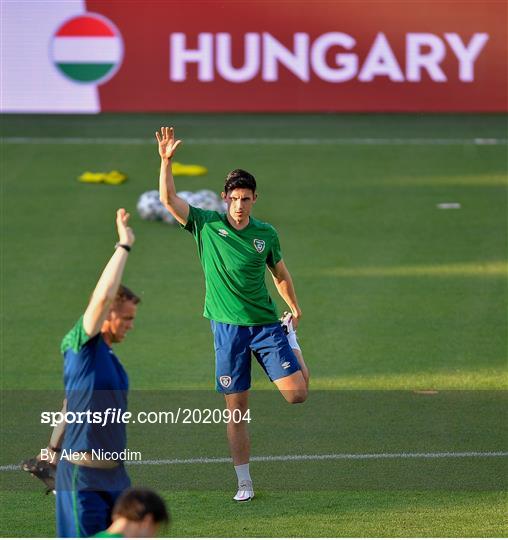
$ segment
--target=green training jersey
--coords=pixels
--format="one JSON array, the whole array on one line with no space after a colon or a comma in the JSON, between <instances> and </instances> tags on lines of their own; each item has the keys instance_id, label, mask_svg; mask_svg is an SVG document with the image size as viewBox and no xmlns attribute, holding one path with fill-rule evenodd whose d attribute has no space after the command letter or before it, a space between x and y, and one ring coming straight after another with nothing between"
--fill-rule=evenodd
<instances>
[{"instance_id":1,"label":"green training jersey","mask_svg":"<svg viewBox=\"0 0 508 540\"><path fill-rule=\"evenodd\" d=\"M270 324L278 321L276 307L268 292L265 281L265 269L267 265L273 268L282 258L276 230L270 225L250 217L249 225L241 230L237 230L229 224L226 214L213 211L203 210L190 206L188 221L184 228L194 235L198 248L198 252L205 276L206 290L204 316L218 322L247 326Z\"/></svg>"}]
</instances>

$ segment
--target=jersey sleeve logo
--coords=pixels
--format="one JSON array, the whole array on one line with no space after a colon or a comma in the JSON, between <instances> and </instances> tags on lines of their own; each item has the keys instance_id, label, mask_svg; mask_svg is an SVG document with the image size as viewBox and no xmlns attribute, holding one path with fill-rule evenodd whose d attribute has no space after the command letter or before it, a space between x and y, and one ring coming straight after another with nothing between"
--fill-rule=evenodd
<instances>
[{"instance_id":1,"label":"jersey sleeve logo","mask_svg":"<svg viewBox=\"0 0 508 540\"><path fill-rule=\"evenodd\" d=\"M264 251L265 247L265 240L255 239L253 241L254 246L258 253L262 253Z\"/></svg>"}]
</instances>

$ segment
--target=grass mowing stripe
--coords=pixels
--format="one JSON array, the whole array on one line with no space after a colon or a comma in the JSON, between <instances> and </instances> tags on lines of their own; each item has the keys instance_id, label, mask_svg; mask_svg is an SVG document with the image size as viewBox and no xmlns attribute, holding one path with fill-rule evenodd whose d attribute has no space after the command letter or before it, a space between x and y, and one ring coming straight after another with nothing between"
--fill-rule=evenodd
<instances>
[{"instance_id":1,"label":"grass mowing stripe","mask_svg":"<svg viewBox=\"0 0 508 540\"><path fill-rule=\"evenodd\" d=\"M483 278L487 276L508 276L508 262L502 261L482 261L469 263L468 262L443 264L405 266L382 266L349 267L322 268L312 273L312 275L320 274L332 277L374 277L378 276L383 277L393 276L400 277L407 277L424 276L428 277L445 276L475 276Z\"/></svg>"},{"instance_id":2,"label":"grass mowing stripe","mask_svg":"<svg viewBox=\"0 0 508 540\"><path fill-rule=\"evenodd\" d=\"M224 144L245 145L355 145L395 145L399 146L438 145L504 145L508 144L508 139L488 138L461 139L455 138L356 138L351 138L185 138L185 144L220 145ZM118 144L132 145L155 144L154 139L150 138L82 137L5 137L0 139L0 144L24 144L28 143L41 144Z\"/></svg>"},{"instance_id":3,"label":"grass mowing stripe","mask_svg":"<svg viewBox=\"0 0 508 540\"><path fill-rule=\"evenodd\" d=\"M508 457L508 451L493 451L487 452L470 451L466 452L445 452L423 453L381 453L359 454L325 454L303 455L258 456L252 456L249 461L258 462L297 461L349 460L390 459L430 459L453 458L465 458L478 457L482 458L493 457ZM200 458L174 459L150 460L126 461L126 464L133 465L166 465L189 464L228 463L232 460L228 457L218 458L210 458L202 457ZM0 471L9 471L18 469L19 465L12 464L0 466Z\"/></svg>"}]
</instances>

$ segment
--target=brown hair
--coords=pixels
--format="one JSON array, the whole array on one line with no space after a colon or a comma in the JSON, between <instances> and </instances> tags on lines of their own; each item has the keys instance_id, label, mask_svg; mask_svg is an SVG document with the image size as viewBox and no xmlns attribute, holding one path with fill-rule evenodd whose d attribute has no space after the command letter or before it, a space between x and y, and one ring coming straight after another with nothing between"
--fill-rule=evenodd
<instances>
[{"instance_id":1,"label":"brown hair","mask_svg":"<svg viewBox=\"0 0 508 540\"><path fill-rule=\"evenodd\" d=\"M235 189L239 188L250 189L255 195L256 189L256 181L253 175L246 171L241 169L236 169L227 174L225 185L224 188L224 192L227 194Z\"/></svg>"},{"instance_id":2,"label":"brown hair","mask_svg":"<svg viewBox=\"0 0 508 540\"><path fill-rule=\"evenodd\" d=\"M163 499L156 493L152 490L143 488L130 488L123 492L117 500L112 511L112 516L120 516L124 517L130 521L138 522L143 520L147 515L151 514L155 523L169 523L170 517Z\"/></svg>"},{"instance_id":3,"label":"brown hair","mask_svg":"<svg viewBox=\"0 0 508 540\"><path fill-rule=\"evenodd\" d=\"M141 302L141 298L137 295L130 289L124 285L120 285L117 292L114 302L115 305L121 304L126 301L130 301L137 305Z\"/></svg>"}]
</instances>

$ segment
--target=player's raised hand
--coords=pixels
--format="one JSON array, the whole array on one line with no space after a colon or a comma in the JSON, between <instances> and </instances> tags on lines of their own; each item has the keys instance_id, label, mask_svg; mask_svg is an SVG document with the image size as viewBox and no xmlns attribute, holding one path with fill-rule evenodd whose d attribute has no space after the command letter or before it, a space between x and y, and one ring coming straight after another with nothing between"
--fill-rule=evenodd
<instances>
[{"instance_id":1,"label":"player's raised hand","mask_svg":"<svg viewBox=\"0 0 508 540\"><path fill-rule=\"evenodd\" d=\"M162 159L171 159L176 151L177 147L183 142L180 140L175 140L173 127L161 127L160 133L156 131L156 138L158 142L158 147L159 153Z\"/></svg>"},{"instance_id":2,"label":"player's raised hand","mask_svg":"<svg viewBox=\"0 0 508 540\"><path fill-rule=\"evenodd\" d=\"M116 221L117 228L119 237L119 244L125 244L130 246L135 242L135 237L132 228L128 227L128 222L130 215L125 209L121 208L117 210Z\"/></svg>"}]
</instances>

